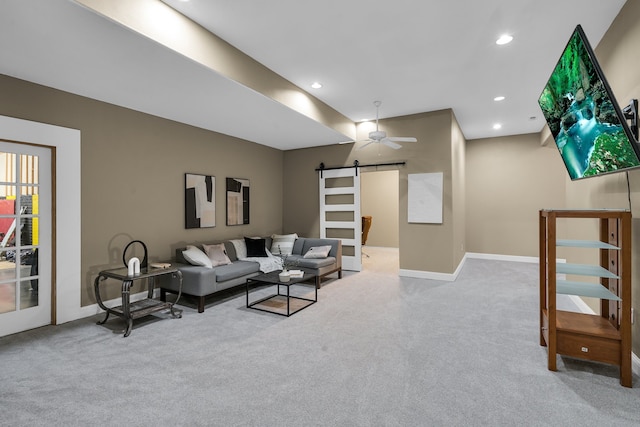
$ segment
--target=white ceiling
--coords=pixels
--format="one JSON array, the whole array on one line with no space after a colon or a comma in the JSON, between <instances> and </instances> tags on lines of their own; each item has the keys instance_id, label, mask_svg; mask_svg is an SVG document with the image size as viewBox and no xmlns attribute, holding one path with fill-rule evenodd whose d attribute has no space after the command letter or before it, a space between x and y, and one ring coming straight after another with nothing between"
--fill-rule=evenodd
<instances>
[{"instance_id":1,"label":"white ceiling","mask_svg":"<svg viewBox=\"0 0 640 427\"><path fill-rule=\"evenodd\" d=\"M265 1L261 0L163 0L172 7L354 121L375 118L374 100L382 100L381 118L452 108L467 139L536 132L540 131L544 123L536 100L574 27L581 23L594 48L626 1L622 0L393 0L324 0L318 3L296 0ZM243 86L69 0L1 0L0 5L0 73L282 149L332 144L349 138L265 96ZM503 33L513 34L514 42L498 47L494 41ZM325 86L319 90L310 89L310 83L317 80ZM492 100L498 94L507 97L501 103ZM491 127L498 122L504 126L496 131Z\"/></svg>"}]
</instances>

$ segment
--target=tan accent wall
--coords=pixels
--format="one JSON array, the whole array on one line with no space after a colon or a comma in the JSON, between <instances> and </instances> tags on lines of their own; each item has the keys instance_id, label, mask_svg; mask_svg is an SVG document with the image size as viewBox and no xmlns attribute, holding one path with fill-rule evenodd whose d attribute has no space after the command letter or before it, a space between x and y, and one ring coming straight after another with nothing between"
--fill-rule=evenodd
<instances>
[{"instance_id":1,"label":"tan accent wall","mask_svg":"<svg viewBox=\"0 0 640 427\"><path fill-rule=\"evenodd\" d=\"M174 247L196 241L211 241L237 237L278 233L282 230L282 207L283 153L279 150L152 116L4 76L0 76L0 114L40 122L81 130L82 192L82 306L94 303L93 279L101 269L121 266L123 249L130 240L139 239L148 245L150 259L157 261L172 258ZM210 174L216 177L216 228L184 229L184 173ZM250 224L230 227L225 226L225 177L250 179ZM118 294L113 292L107 296L113 299Z\"/></svg>"},{"instance_id":2,"label":"tan accent wall","mask_svg":"<svg viewBox=\"0 0 640 427\"><path fill-rule=\"evenodd\" d=\"M398 170L377 171L373 168L366 168L361 175L361 215L372 215L372 225L366 242L367 246L399 248L399 174Z\"/></svg>"},{"instance_id":3,"label":"tan accent wall","mask_svg":"<svg viewBox=\"0 0 640 427\"><path fill-rule=\"evenodd\" d=\"M454 115L451 125L451 153L452 175L452 207L454 227L453 230L453 242L452 255L455 265L459 264L462 260L466 252L466 218L467 214L466 201L467 196L466 183L466 141L458 123Z\"/></svg>"},{"instance_id":4,"label":"tan accent wall","mask_svg":"<svg viewBox=\"0 0 640 427\"><path fill-rule=\"evenodd\" d=\"M312 236L319 236L319 205L318 174L315 170L322 162L328 167L353 165L355 159L362 165L405 161L407 165L399 167L399 241L400 269L447 273L455 272L460 260L453 256L454 247L458 247L464 242L454 241L454 231L457 226L464 229L465 223L455 223L457 218L453 213L453 193L460 190L454 187L452 172L452 123L454 119L451 110L431 112L380 120L380 128L393 136L413 136L418 139L418 143L403 143L403 149L394 150L384 146L371 145L361 150L355 149L363 143L291 150L284 152L285 179L284 184L284 232L296 232ZM444 172L444 224L408 224L407 219L407 174L424 172ZM358 124L358 140L365 139L375 125L371 123ZM464 231L456 237L463 238ZM460 133L458 142L462 141Z\"/></svg>"},{"instance_id":5,"label":"tan accent wall","mask_svg":"<svg viewBox=\"0 0 640 427\"><path fill-rule=\"evenodd\" d=\"M640 42L640 2L630 0L624 6L595 50L599 62L621 108L627 105L632 98L640 98L640 55L638 55L638 46ZM640 255L640 191L640 170L636 169L628 172L630 190L631 206L629 200L626 174L617 174L571 182L567 176L565 180L567 208L620 208L632 209L634 233L632 241L633 258L632 275L632 305L636 310L640 309L640 269L635 261ZM569 237L598 233L596 223L577 223L567 227ZM579 250L567 251L567 257L573 262L591 262L594 257ZM637 325L639 318L636 314L636 322L632 327L633 352L640 355L640 330ZM597 311L598 307L595 301L587 300L588 304Z\"/></svg>"},{"instance_id":6,"label":"tan accent wall","mask_svg":"<svg viewBox=\"0 0 640 427\"><path fill-rule=\"evenodd\" d=\"M538 257L538 211L542 208L563 208L565 204L565 170L555 145L541 146L538 134L531 134L494 138L471 140L467 142L466 173L466 232L467 252Z\"/></svg>"}]
</instances>

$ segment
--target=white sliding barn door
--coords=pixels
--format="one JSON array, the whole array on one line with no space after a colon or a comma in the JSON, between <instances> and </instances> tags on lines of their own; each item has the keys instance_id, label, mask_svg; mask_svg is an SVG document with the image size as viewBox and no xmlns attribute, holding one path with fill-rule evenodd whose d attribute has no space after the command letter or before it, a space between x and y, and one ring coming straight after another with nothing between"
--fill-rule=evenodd
<instances>
[{"instance_id":1,"label":"white sliding barn door","mask_svg":"<svg viewBox=\"0 0 640 427\"><path fill-rule=\"evenodd\" d=\"M340 169L322 170L319 173L320 213L320 238L336 238L341 240L343 249L342 266L343 270L358 271L362 270L361 249L361 222L360 199L360 179L358 166Z\"/></svg>"}]
</instances>

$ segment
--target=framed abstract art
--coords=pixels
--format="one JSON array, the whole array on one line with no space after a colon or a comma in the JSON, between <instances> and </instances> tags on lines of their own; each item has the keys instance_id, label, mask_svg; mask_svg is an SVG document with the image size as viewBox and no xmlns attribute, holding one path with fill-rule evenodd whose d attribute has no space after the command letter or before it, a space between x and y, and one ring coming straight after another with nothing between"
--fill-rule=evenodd
<instances>
[{"instance_id":1,"label":"framed abstract art","mask_svg":"<svg viewBox=\"0 0 640 427\"><path fill-rule=\"evenodd\" d=\"M185 228L189 229L200 228L215 227L215 176L203 175L185 173Z\"/></svg>"},{"instance_id":2,"label":"framed abstract art","mask_svg":"<svg viewBox=\"0 0 640 427\"><path fill-rule=\"evenodd\" d=\"M227 224L228 226L249 224L249 219L250 193L249 195L250 185L249 180L236 178L227 178L226 182Z\"/></svg>"}]
</instances>

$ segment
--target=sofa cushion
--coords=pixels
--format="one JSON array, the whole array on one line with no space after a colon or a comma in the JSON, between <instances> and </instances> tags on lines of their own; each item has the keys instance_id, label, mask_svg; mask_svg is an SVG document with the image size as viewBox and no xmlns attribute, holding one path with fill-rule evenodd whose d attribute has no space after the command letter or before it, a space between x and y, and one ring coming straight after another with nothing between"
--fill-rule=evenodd
<instances>
[{"instance_id":1,"label":"sofa cushion","mask_svg":"<svg viewBox=\"0 0 640 427\"><path fill-rule=\"evenodd\" d=\"M182 253L183 257L192 265L202 266L212 268L212 264L211 261L205 253L195 246L189 245Z\"/></svg>"},{"instance_id":2,"label":"sofa cushion","mask_svg":"<svg viewBox=\"0 0 640 427\"><path fill-rule=\"evenodd\" d=\"M271 253L275 255L291 255L293 249L293 245L298 237L299 236L295 233L292 234L280 235L275 234L271 236L272 240L271 249Z\"/></svg>"},{"instance_id":3,"label":"sofa cushion","mask_svg":"<svg viewBox=\"0 0 640 427\"><path fill-rule=\"evenodd\" d=\"M201 266L197 266L185 264L177 264L177 268L180 270L183 279L182 292L192 295L205 295L209 294L213 283L215 283L216 277L216 268L205 268ZM169 289L178 290L177 281L169 281L169 283L162 286Z\"/></svg>"},{"instance_id":4,"label":"sofa cushion","mask_svg":"<svg viewBox=\"0 0 640 427\"><path fill-rule=\"evenodd\" d=\"M331 245L328 245L324 246L316 246L309 248L309 250L304 254L304 258L319 259L323 258L327 258L328 255L331 249Z\"/></svg>"},{"instance_id":5,"label":"sofa cushion","mask_svg":"<svg viewBox=\"0 0 640 427\"><path fill-rule=\"evenodd\" d=\"M215 267L216 277L216 282L221 282L237 278L241 276L257 272L259 272L260 265L256 262L246 261L236 261L231 264L222 266Z\"/></svg>"},{"instance_id":6,"label":"sofa cushion","mask_svg":"<svg viewBox=\"0 0 640 427\"><path fill-rule=\"evenodd\" d=\"M209 259L210 259L213 267L217 266L230 264L231 261L227 254L225 246L222 242L219 244L211 245L203 244L203 248Z\"/></svg>"},{"instance_id":7,"label":"sofa cushion","mask_svg":"<svg viewBox=\"0 0 640 427\"><path fill-rule=\"evenodd\" d=\"M300 238L295 241L292 253L294 254L303 255L312 247L319 246L332 245L332 252L330 252L330 256L335 256L335 252L337 247L337 239L317 238Z\"/></svg>"},{"instance_id":8,"label":"sofa cushion","mask_svg":"<svg viewBox=\"0 0 640 427\"><path fill-rule=\"evenodd\" d=\"M267 257L266 248L266 243L265 239L261 238L252 238L246 237L244 238L247 251L247 257Z\"/></svg>"},{"instance_id":9,"label":"sofa cushion","mask_svg":"<svg viewBox=\"0 0 640 427\"><path fill-rule=\"evenodd\" d=\"M305 258L301 255L292 255L287 258L287 263L295 268L310 268L315 269L331 265L335 263L336 259L335 257L317 258Z\"/></svg>"}]
</instances>

